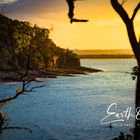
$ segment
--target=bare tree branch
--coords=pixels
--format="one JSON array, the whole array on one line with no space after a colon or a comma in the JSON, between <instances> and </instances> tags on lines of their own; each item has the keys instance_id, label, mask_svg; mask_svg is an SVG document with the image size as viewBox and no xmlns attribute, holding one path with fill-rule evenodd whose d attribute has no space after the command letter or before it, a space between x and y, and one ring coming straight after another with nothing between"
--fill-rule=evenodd
<instances>
[{"instance_id":1,"label":"bare tree branch","mask_svg":"<svg viewBox=\"0 0 140 140\"><path fill-rule=\"evenodd\" d=\"M26 130L30 132L31 134L32 132L33 131L29 128L23 127L5 127L1 130L3 131L9 129L13 129Z\"/></svg>"},{"instance_id":2,"label":"bare tree branch","mask_svg":"<svg viewBox=\"0 0 140 140\"><path fill-rule=\"evenodd\" d=\"M140 8L140 1L134 10L133 14L131 18L132 22L133 21L137 13Z\"/></svg>"},{"instance_id":3,"label":"bare tree branch","mask_svg":"<svg viewBox=\"0 0 140 140\"><path fill-rule=\"evenodd\" d=\"M17 93L13 96L5 99L0 100L0 104L1 104L11 101L15 99L20 95L22 95L28 92L30 92L34 90L35 89L41 88L45 86L46 85L42 85L29 88L31 82L35 80L31 80L26 82L26 81L22 79L22 88L21 89L17 89L16 92Z\"/></svg>"},{"instance_id":4,"label":"bare tree branch","mask_svg":"<svg viewBox=\"0 0 140 140\"><path fill-rule=\"evenodd\" d=\"M73 22L88 22L88 20L82 19L76 19L74 18L70 20L71 24Z\"/></svg>"},{"instance_id":5,"label":"bare tree branch","mask_svg":"<svg viewBox=\"0 0 140 140\"><path fill-rule=\"evenodd\" d=\"M136 35L134 29L133 21L130 19L127 13L120 3L119 4L118 0L111 0L111 3L114 9L119 15L124 22L126 26L128 35L132 48L137 59L138 60L140 60L140 56L139 54L140 50L140 46L137 40ZM138 62L139 64L140 66L140 62Z\"/></svg>"},{"instance_id":6,"label":"bare tree branch","mask_svg":"<svg viewBox=\"0 0 140 140\"><path fill-rule=\"evenodd\" d=\"M44 85L37 86L31 87L30 88L31 82L35 81L34 78L32 78L28 77L28 72L29 70L31 57L30 52L30 46L29 48L27 66L24 74L19 77L19 79L22 83L21 88L20 88L16 90L16 94L11 97L10 97L0 100L0 105L2 105L9 102L10 101L14 100L15 99L20 95L22 95L26 93L32 92L33 90L46 86ZM24 127L8 127L9 123L9 118L6 117L6 115L5 117L1 111L0 114L0 133L4 131L4 130L11 129L17 129L28 130L31 134L32 132L32 130L28 128Z\"/></svg>"},{"instance_id":7,"label":"bare tree branch","mask_svg":"<svg viewBox=\"0 0 140 140\"><path fill-rule=\"evenodd\" d=\"M130 20L128 15L125 10L122 6L118 1L119 0L111 0L111 3L116 12L117 12L124 22L124 23L128 23Z\"/></svg>"},{"instance_id":8,"label":"bare tree branch","mask_svg":"<svg viewBox=\"0 0 140 140\"><path fill-rule=\"evenodd\" d=\"M70 19L70 23L77 22L86 22L89 20L81 19L74 18L74 10L75 6L74 8L74 2L79 0L66 0L66 1L68 4L69 9L68 16Z\"/></svg>"},{"instance_id":9,"label":"bare tree branch","mask_svg":"<svg viewBox=\"0 0 140 140\"><path fill-rule=\"evenodd\" d=\"M0 128L2 128L3 124L3 119L1 111L0 113Z\"/></svg>"},{"instance_id":10,"label":"bare tree branch","mask_svg":"<svg viewBox=\"0 0 140 140\"><path fill-rule=\"evenodd\" d=\"M37 86L30 88L30 83L36 80L32 79L34 78L29 78L28 76L28 72L29 70L31 57L30 52L30 47L31 49L30 45L29 47L28 54L29 52L28 57L26 69L24 74L19 77L19 79L22 83L22 84L21 88L16 90L16 94L14 96L10 97L0 100L0 104L6 103L15 99L20 95L22 95L28 92L30 92L34 90L35 89L40 88L45 86L46 85Z\"/></svg>"},{"instance_id":11,"label":"bare tree branch","mask_svg":"<svg viewBox=\"0 0 140 140\"><path fill-rule=\"evenodd\" d=\"M31 134L32 132L32 130L28 128L24 127L6 127L8 126L10 121L9 118L4 117L0 111L0 132L1 134L4 130L11 129L17 129L26 130L30 132Z\"/></svg>"},{"instance_id":12,"label":"bare tree branch","mask_svg":"<svg viewBox=\"0 0 140 140\"><path fill-rule=\"evenodd\" d=\"M29 89L26 89L25 87L25 92L31 92L36 89L44 87L46 85L41 85L39 86L33 87Z\"/></svg>"}]
</instances>

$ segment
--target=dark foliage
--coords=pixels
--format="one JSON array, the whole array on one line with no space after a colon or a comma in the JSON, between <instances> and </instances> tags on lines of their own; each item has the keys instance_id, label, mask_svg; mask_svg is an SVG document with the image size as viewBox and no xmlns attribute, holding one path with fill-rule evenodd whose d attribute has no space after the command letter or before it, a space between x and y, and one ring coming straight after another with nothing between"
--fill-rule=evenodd
<instances>
[{"instance_id":1,"label":"dark foliage","mask_svg":"<svg viewBox=\"0 0 140 140\"><path fill-rule=\"evenodd\" d=\"M50 30L36 26L36 25L32 26L27 22L21 22L17 20L12 20L0 14L0 57L1 57L0 61L1 65L0 69L3 70L9 70L26 69L26 63L28 58L29 50L30 49L31 60L30 65L30 69L44 69L57 67L58 68L62 67L69 68L67 67L75 68L80 66L80 61L77 55L75 54L71 51L67 49L66 50L59 47L52 41L49 37Z\"/></svg>"}]
</instances>

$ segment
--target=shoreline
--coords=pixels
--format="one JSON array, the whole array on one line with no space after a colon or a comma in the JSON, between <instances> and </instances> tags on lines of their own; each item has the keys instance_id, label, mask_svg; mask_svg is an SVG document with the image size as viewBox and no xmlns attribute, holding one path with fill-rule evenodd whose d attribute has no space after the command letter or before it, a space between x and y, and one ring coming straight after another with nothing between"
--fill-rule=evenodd
<instances>
[{"instance_id":1,"label":"shoreline","mask_svg":"<svg viewBox=\"0 0 140 140\"><path fill-rule=\"evenodd\" d=\"M81 58L79 59L135 59L135 56L133 55L77 55Z\"/></svg>"},{"instance_id":2,"label":"shoreline","mask_svg":"<svg viewBox=\"0 0 140 140\"><path fill-rule=\"evenodd\" d=\"M29 70L28 73L27 80L32 79L34 80L32 81L41 81L37 79L46 78L57 78L59 76L74 76L79 74L84 75L91 73L99 72L103 72L102 70L91 68L85 67L81 67L77 69L65 68L50 68L44 71L40 70ZM24 74L24 70L19 71L5 70L0 70L0 83L9 82L20 82L19 77L19 75L23 75Z\"/></svg>"}]
</instances>

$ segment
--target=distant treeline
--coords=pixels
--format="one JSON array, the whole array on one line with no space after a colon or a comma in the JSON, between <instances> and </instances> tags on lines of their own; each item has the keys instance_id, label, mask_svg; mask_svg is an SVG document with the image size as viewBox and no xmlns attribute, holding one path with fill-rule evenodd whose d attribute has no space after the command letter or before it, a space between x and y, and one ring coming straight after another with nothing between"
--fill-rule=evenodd
<instances>
[{"instance_id":1,"label":"distant treeline","mask_svg":"<svg viewBox=\"0 0 140 140\"><path fill-rule=\"evenodd\" d=\"M134 55L133 51L130 49L109 49L103 50L105 49L99 50L95 49L91 50L79 50L77 49L72 51L75 51L73 52L79 55Z\"/></svg>"},{"instance_id":2,"label":"distant treeline","mask_svg":"<svg viewBox=\"0 0 140 140\"><path fill-rule=\"evenodd\" d=\"M123 59L131 58L135 58L134 55L123 55L117 54L119 55L113 55L103 54L101 55L77 55L82 59L114 59L125 58Z\"/></svg>"},{"instance_id":3,"label":"distant treeline","mask_svg":"<svg viewBox=\"0 0 140 140\"><path fill-rule=\"evenodd\" d=\"M30 23L26 22L22 22L17 20L13 20L8 18L3 15L0 14L0 65L0 69L8 70L11 69L15 70L19 69L23 69L26 68L27 62L30 55L30 69L38 69L55 68L53 67L62 68L73 68L80 67L80 60L78 56L74 53L68 49L63 49L57 46L49 36L50 32L50 30L49 29L41 28L36 25L31 25Z\"/></svg>"}]
</instances>

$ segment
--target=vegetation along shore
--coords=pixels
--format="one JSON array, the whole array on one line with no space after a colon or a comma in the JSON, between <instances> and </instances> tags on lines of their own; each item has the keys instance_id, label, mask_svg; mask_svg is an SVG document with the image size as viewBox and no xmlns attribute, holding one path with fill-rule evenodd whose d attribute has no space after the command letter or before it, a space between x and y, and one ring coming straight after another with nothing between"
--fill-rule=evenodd
<instances>
[{"instance_id":1,"label":"vegetation along shore","mask_svg":"<svg viewBox=\"0 0 140 140\"><path fill-rule=\"evenodd\" d=\"M51 29L49 30L50 29L41 28L36 25L32 25L29 23L10 19L0 14L0 58L1 56L0 63L0 81L19 81L19 75L22 75L26 70L28 64L29 62L28 73L29 77L35 78L39 77L42 78L51 77L49 78L54 78L58 76L71 76L74 74L85 74L91 72L101 72L101 70L90 68L81 67L80 63L80 59L77 54L76 54L72 51L68 49L64 49L57 46L49 36Z\"/></svg>"}]
</instances>

